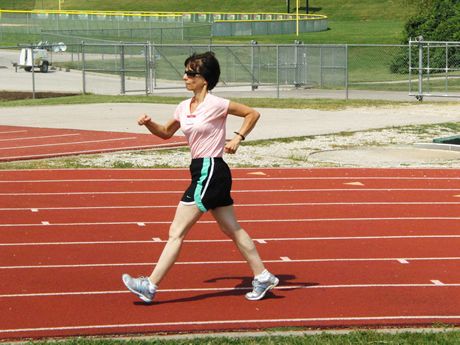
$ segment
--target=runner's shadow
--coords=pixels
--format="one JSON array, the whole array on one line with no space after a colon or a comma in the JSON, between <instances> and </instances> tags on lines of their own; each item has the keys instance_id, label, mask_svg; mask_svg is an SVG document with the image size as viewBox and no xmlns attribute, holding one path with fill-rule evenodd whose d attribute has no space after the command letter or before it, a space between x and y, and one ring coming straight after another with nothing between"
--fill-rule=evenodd
<instances>
[{"instance_id":1,"label":"runner's shadow","mask_svg":"<svg viewBox=\"0 0 460 345\"><path fill-rule=\"evenodd\" d=\"M251 290L252 284L252 277L219 277L211 279L205 281L205 283L213 283L224 280L240 280L240 282L232 288L227 290L221 290L192 296L160 301L154 301L152 305L197 301L210 298L234 296L242 296ZM281 274L276 276L280 279L279 287L286 291L290 291L311 286L319 285L319 283L309 282L295 282L296 276L292 275L285 275ZM268 292L265 297L271 299L283 299L285 296L276 295L276 289ZM139 305L149 305L142 302L135 301L134 304Z\"/></svg>"}]
</instances>

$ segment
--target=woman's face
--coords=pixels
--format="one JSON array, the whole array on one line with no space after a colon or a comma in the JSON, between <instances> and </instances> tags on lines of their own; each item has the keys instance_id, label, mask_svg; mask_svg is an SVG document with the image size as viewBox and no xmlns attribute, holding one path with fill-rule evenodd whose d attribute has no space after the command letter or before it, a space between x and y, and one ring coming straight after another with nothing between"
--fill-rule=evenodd
<instances>
[{"instance_id":1,"label":"woman's face","mask_svg":"<svg viewBox=\"0 0 460 345\"><path fill-rule=\"evenodd\" d=\"M183 77L187 90L193 91L197 91L200 90L207 84L205 79L197 71L193 69L192 69L190 65L186 66L185 71Z\"/></svg>"}]
</instances>

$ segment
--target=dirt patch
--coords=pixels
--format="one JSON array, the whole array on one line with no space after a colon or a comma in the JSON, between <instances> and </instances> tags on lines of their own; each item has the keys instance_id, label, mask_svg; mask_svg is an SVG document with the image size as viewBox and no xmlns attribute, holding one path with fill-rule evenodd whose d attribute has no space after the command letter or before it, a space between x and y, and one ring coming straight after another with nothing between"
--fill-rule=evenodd
<instances>
[{"instance_id":1,"label":"dirt patch","mask_svg":"<svg viewBox=\"0 0 460 345\"><path fill-rule=\"evenodd\" d=\"M3 101L8 101L28 99L33 99L33 95L32 92L10 91L0 91L0 102ZM46 92L36 92L35 95L35 99L51 98L59 97L74 96L78 94L74 93L66 93Z\"/></svg>"}]
</instances>

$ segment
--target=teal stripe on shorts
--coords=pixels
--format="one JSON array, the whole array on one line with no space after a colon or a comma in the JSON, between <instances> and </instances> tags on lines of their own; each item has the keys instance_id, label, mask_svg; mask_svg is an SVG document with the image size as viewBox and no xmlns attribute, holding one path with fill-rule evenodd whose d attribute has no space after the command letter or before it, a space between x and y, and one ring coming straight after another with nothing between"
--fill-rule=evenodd
<instances>
[{"instance_id":1,"label":"teal stripe on shorts","mask_svg":"<svg viewBox=\"0 0 460 345\"><path fill-rule=\"evenodd\" d=\"M211 159L213 158L204 158L203 160L203 164L202 166L200 179L198 180L196 188L194 194L194 199L200 211L205 212L207 212L207 210L202 202L203 182L207 180L209 172L209 168L211 164Z\"/></svg>"}]
</instances>

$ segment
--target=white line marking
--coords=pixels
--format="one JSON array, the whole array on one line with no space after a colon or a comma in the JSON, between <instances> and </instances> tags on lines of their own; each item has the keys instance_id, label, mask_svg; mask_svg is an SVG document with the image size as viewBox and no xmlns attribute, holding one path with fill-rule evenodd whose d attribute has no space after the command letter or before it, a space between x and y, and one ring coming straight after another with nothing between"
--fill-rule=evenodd
<instances>
[{"instance_id":1,"label":"white line marking","mask_svg":"<svg viewBox=\"0 0 460 345\"><path fill-rule=\"evenodd\" d=\"M437 286L444 286L447 285L438 280L431 280L432 283Z\"/></svg>"},{"instance_id":2,"label":"white line marking","mask_svg":"<svg viewBox=\"0 0 460 345\"><path fill-rule=\"evenodd\" d=\"M186 144L186 142L178 142L171 144L172 143L146 145L128 146L114 147L106 149L97 148L90 150L69 151L50 154L49 153L45 154L37 154L33 155L29 154L20 156L8 156L0 157L4 160L10 160L17 159L30 158L30 159L34 158L51 157L49 156L57 157L76 154L94 153L95 152L99 153L106 152L111 152L123 150L150 148L150 149L171 148L182 146Z\"/></svg>"},{"instance_id":3,"label":"white line marking","mask_svg":"<svg viewBox=\"0 0 460 345\"><path fill-rule=\"evenodd\" d=\"M320 285L294 285L278 286L273 289L278 290L307 289L355 289L378 288L418 288L435 287L435 284L422 283L406 284L389 283L387 284L342 284ZM0 294L0 298L14 298L37 297L53 297L64 296L87 295L123 294L131 293L127 290L110 290L108 291L84 291L62 292L26 293L28 294ZM251 287L227 287L211 288L194 288L172 289L159 289L158 292L167 293L201 292L209 292L232 291L234 290L241 291L253 290ZM460 283L455 284L444 284L441 286L452 287L460 287Z\"/></svg>"},{"instance_id":4,"label":"white line marking","mask_svg":"<svg viewBox=\"0 0 460 345\"><path fill-rule=\"evenodd\" d=\"M430 181L435 180L460 180L460 177L387 177L383 176L369 177L350 177L343 176L341 177L234 177L233 181L249 181L284 180L339 180L337 181L346 180L354 180L358 179L365 180L426 180ZM143 181L147 182L160 181L172 181L170 182L179 181L190 181L190 178L185 177L183 178L137 178L133 176L132 178L128 178L90 179L50 179L42 180L38 179L16 180L0 180L0 183L41 183L54 182L58 183L67 182L106 182ZM362 183L360 182L350 182L353 183ZM182 170L180 169L171 169L174 170ZM257 174L255 173L247 173L250 174Z\"/></svg>"},{"instance_id":5,"label":"white line marking","mask_svg":"<svg viewBox=\"0 0 460 345\"><path fill-rule=\"evenodd\" d=\"M402 264L409 264L409 262L407 260L403 259L398 259L398 262Z\"/></svg>"},{"instance_id":6,"label":"white line marking","mask_svg":"<svg viewBox=\"0 0 460 345\"><path fill-rule=\"evenodd\" d=\"M0 269L36 269L59 268L77 268L98 267L141 266L151 266L156 264L151 262L145 263L140 262L138 263L116 263L94 264L85 264L47 265L0 266ZM347 262L386 262L397 261L399 258L347 258L313 259L293 259L291 257L289 261L279 259L277 260L264 260L264 262L271 263L312 263ZM247 261L207 261L185 262L176 262L176 265L202 265L243 264L247 264ZM428 257L424 258L407 258L408 261L455 261L460 260L460 257Z\"/></svg>"},{"instance_id":7,"label":"white line marking","mask_svg":"<svg viewBox=\"0 0 460 345\"><path fill-rule=\"evenodd\" d=\"M68 134L52 135L44 136L26 137L11 138L5 139L0 139L0 142L7 141L16 141L21 140L19 141L26 140L40 139L51 138L64 137L75 136L79 136L82 134L76 133L72 134Z\"/></svg>"},{"instance_id":8,"label":"white line marking","mask_svg":"<svg viewBox=\"0 0 460 345\"><path fill-rule=\"evenodd\" d=\"M347 317L333 317L311 318L295 318L273 319L227 320L213 320L191 321L164 322L150 323L113 324L97 325L85 325L45 327L8 329L0 329L0 333L44 332L55 331L68 331L96 329L109 329L159 327L186 326L212 325L235 324L265 324L308 323L348 321L350 322L359 321L393 321L434 320L438 321L456 320L460 320L460 315L410 315L402 316L398 315L396 316L369 316Z\"/></svg>"},{"instance_id":9,"label":"white line marking","mask_svg":"<svg viewBox=\"0 0 460 345\"><path fill-rule=\"evenodd\" d=\"M404 206L411 205L460 205L460 202L455 201L451 202L313 202L291 203L275 203L253 204L246 204L240 203L234 205L237 207L268 207L291 206L342 206L373 205L400 205ZM146 209L169 208L176 208L178 205L121 205L119 206L79 206L57 207L40 207L41 210L89 210L112 209ZM30 208L26 207L22 208L18 207L12 208L0 208L0 211L14 211L29 210Z\"/></svg>"},{"instance_id":10,"label":"white line marking","mask_svg":"<svg viewBox=\"0 0 460 345\"><path fill-rule=\"evenodd\" d=\"M323 192L351 192L356 193L357 191L370 192L379 192L418 191L416 192L430 191L445 192L460 191L460 188L449 188L444 188L373 188L357 189L349 188L345 189L339 188L322 188L316 189L312 188L302 189L277 189L269 190L265 189L261 190L257 189L245 190L237 190L239 189L232 190L232 193L254 193L258 194L263 193L300 193ZM100 192L96 191L88 192L28 192L18 193L14 192L10 193L0 193L0 196L10 195L15 196L52 195L115 195L138 194L182 194L184 190L172 190L160 191L154 190L156 191L122 191L106 192L108 191Z\"/></svg>"},{"instance_id":11,"label":"white line marking","mask_svg":"<svg viewBox=\"0 0 460 345\"><path fill-rule=\"evenodd\" d=\"M82 144L95 143L108 142L117 141L130 140L134 140L138 138L136 137L128 137L124 138L104 139L99 140L95 140L83 141L76 142L56 143L45 144L33 145L21 146L5 147L1 147L0 150L16 149L31 148L41 147L60 146L73 145Z\"/></svg>"},{"instance_id":12,"label":"white line marking","mask_svg":"<svg viewBox=\"0 0 460 345\"><path fill-rule=\"evenodd\" d=\"M0 132L0 134L6 134L21 133L26 133L29 131L25 130L15 130L13 131L4 131Z\"/></svg>"},{"instance_id":13,"label":"white line marking","mask_svg":"<svg viewBox=\"0 0 460 345\"><path fill-rule=\"evenodd\" d=\"M417 236L411 235L406 236L403 235L399 236L367 236L345 237L309 237L301 238L303 237L289 238L273 238L253 239L256 243L266 244L267 242L290 241L326 241L359 240L371 240L394 239L436 239L451 238L455 239L460 238L460 235L421 235ZM0 247L17 246L37 246L60 245L90 245L113 244L138 244L151 243L151 241L141 240L126 240L112 241L106 240L108 241L80 241L66 242L62 241L58 242L27 242L5 243L0 243ZM184 240L185 243L223 243L227 242L230 243L233 241L229 239L197 239L193 240ZM152 239L156 242L166 242L157 237ZM405 263L406 259L398 259L401 263Z\"/></svg>"},{"instance_id":14,"label":"white line marking","mask_svg":"<svg viewBox=\"0 0 460 345\"><path fill-rule=\"evenodd\" d=\"M364 186L364 184L360 182L347 182L349 183L344 183L345 185L360 186Z\"/></svg>"},{"instance_id":15,"label":"white line marking","mask_svg":"<svg viewBox=\"0 0 460 345\"><path fill-rule=\"evenodd\" d=\"M401 221L412 220L410 221L419 220L460 220L460 217L389 217L385 218L312 218L290 219L273 219L239 220L240 223L287 223L292 222L296 223L303 222L326 222L349 221L357 222L360 221L387 221L396 220ZM137 222L131 222L127 221L125 222L99 222L77 223L59 223L47 224L45 225L60 226L85 226L108 225L124 225L137 224ZM44 224L28 223L19 223L17 224L0 224L0 227L34 227L43 225ZM170 221L151 221L143 223L147 224L170 224ZM215 224L214 219L209 221L198 221L199 224Z\"/></svg>"}]
</instances>

